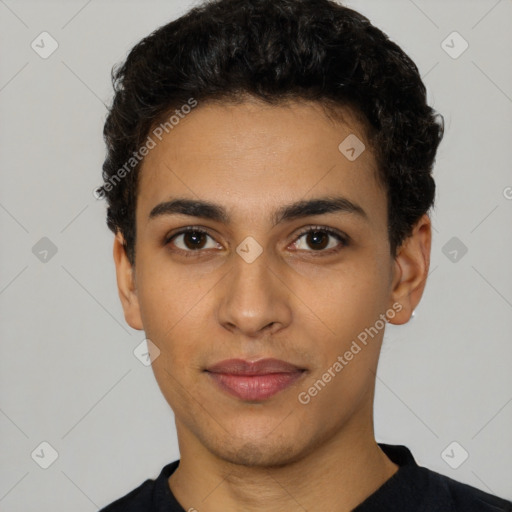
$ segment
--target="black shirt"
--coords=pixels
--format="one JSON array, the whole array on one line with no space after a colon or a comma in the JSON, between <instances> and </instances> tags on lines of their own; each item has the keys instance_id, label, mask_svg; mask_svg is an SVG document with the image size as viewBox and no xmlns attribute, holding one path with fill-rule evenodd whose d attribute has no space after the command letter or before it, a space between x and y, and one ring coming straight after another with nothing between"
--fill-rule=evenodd
<instances>
[{"instance_id":1,"label":"black shirt","mask_svg":"<svg viewBox=\"0 0 512 512\"><path fill-rule=\"evenodd\" d=\"M362 503L355 508L353 512L475 512L512 512L512 503L417 465L410 451L404 446L378 444L388 457L399 466L398 471ZM173 496L168 484L168 478L175 471L179 464L179 459L165 466L156 480L147 480L130 493L104 508L99 512L186 512Z\"/></svg>"}]
</instances>

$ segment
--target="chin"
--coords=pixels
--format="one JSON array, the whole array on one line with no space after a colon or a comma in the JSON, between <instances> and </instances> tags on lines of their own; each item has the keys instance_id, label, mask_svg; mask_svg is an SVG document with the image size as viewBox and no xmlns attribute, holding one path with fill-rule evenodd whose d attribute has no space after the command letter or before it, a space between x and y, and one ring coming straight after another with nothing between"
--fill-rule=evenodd
<instances>
[{"instance_id":1,"label":"chin","mask_svg":"<svg viewBox=\"0 0 512 512\"><path fill-rule=\"evenodd\" d=\"M226 425L212 437L212 432L202 432L201 439L202 444L215 456L220 459L232 464L249 467L276 467L288 465L301 459L316 446L315 436L310 437L301 425L283 421L283 417L278 420L262 422L258 421L246 422L236 425Z\"/></svg>"},{"instance_id":2,"label":"chin","mask_svg":"<svg viewBox=\"0 0 512 512\"><path fill-rule=\"evenodd\" d=\"M267 440L249 441L237 443L231 443L231 446L220 446L210 447L210 450L219 458L232 464L248 467L266 467L264 468L284 466L290 464L301 457L297 452L297 445L293 446L284 445L281 443L271 443Z\"/></svg>"}]
</instances>

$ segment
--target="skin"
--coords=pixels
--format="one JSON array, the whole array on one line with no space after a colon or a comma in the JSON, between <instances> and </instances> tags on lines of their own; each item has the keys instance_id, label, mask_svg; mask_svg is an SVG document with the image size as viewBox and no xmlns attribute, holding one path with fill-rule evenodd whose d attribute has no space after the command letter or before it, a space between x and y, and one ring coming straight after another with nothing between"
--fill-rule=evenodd
<instances>
[{"instance_id":1,"label":"skin","mask_svg":"<svg viewBox=\"0 0 512 512\"><path fill-rule=\"evenodd\" d=\"M384 328L306 405L297 398L325 373L366 327L374 326L380 316L398 304L401 308L389 322L406 324L421 298L428 273L431 238L430 219L424 215L395 255L391 254L387 231L387 204L385 190L377 178L375 159L367 142L365 151L352 163L337 148L350 133L365 141L364 128L346 108L341 121L327 116L319 104L296 102L273 107L248 98L240 104L206 103L198 106L146 156L141 171L136 212L136 263L132 268L124 250L122 233L118 233L113 246L119 293L128 325L143 330L160 351L152 366L160 389L174 412L181 456L179 468L169 479L169 486L185 510L238 511L352 510L398 470L375 443L373 424L375 376ZM229 358L255 360L268 357L279 358L306 369L301 378L288 388L262 402L249 402L227 395L214 384L204 368ZM363 208L365 216L343 211L306 216L273 224L272 213L292 202L340 195ZM227 209L229 223L179 214L149 216L155 206L176 197L213 202ZM320 248L300 229L319 226L329 227L351 237L347 246L325 232L326 248ZM255 239L264 252L251 263L247 263L235 250L248 235ZM190 235L168 238L187 226L199 226L209 233L201 238L203 249L191 249Z\"/></svg>"}]
</instances>

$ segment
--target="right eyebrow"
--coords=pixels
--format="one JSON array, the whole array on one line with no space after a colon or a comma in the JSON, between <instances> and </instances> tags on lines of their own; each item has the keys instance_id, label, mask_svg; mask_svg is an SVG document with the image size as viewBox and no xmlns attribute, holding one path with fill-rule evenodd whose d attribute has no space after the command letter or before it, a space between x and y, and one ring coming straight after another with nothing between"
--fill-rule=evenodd
<instances>
[{"instance_id":1,"label":"right eyebrow","mask_svg":"<svg viewBox=\"0 0 512 512\"><path fill-rule=\"evenodd\" d=\"M181 198L164 202L159 204L152 209L149 215L149 220L161 216L166 215L179 214L209 219L227 224L229 220L226 210L220 206L206 201Z\"/></svg>"}]
</instances>

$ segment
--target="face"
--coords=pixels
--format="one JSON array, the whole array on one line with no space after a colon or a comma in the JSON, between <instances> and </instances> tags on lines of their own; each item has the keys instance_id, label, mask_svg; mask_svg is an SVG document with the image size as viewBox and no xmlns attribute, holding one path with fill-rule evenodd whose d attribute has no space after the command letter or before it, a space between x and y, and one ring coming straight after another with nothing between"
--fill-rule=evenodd
<instances>
[{"instance_id":1,"label":"face","mask_svg":"<svg viewBox=\"0 0 512 512\"><path fill-rule=\"evenodd\" d=\"M132 269L122 248L122 237L118 234L114 249L120 294L128 324L144 331L155 347L153 368L159 387L174 412L179 436L191 440L223 460L248 465L285 464L299 459L329 440L372 431L372 404L376 370L385 316L395 323L405 323L419 298L428 264L429 225L426 219L397 258L391 256L387 230L387 196L377 177L376 163L369 146L354 160L337 147L350 134L365 142L364 130L348 110L343 113L344 122L330 120L318 104L293 103L279 107L249 101L239 104L201 104L166 135L146 157L141 170L136 212L136 263ZM215 372L215 364L236 358L251 363L269 357L292 365L254 369L251 375L232 374L252 367L238 364Z\"/></svg>"}]
</instances>

